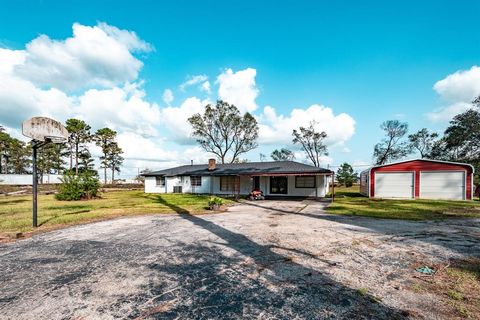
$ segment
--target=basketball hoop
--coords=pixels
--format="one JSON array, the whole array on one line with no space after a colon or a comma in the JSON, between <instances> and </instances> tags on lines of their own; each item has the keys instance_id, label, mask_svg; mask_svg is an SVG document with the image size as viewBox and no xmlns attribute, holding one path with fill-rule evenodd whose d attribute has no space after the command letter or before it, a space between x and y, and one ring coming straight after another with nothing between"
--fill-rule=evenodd
<instances>
[{"instance_id":1,"label":"basketball hoop","mask_svg":"<svg viewBox=\"0 0 480 320\"><path fill-rule=\"evenodd\" d=\"M27 120L22 123L22 133L23 135L32 139L32 162L33 180L32 184L33 204L33 227L37 227L37 183L38 185L37 176L37 150L48 143L62 143L67 141L69 134L66 128L58 121L45 117L34 117Z\"/></svg>"},{"instance_id":2,"label":"basketball hoop","mask_svg":"<svg viewBox=\"0 0 480 320\"><path fill-rule=\"evenodd\" d=\"M34 117L23 122L22 127L22 134L27 137L28 137L35 141L45 142L60 143L65 142L68 138L69 134L66 128L59 122L55 120L45 117Z\"/></svg>"}]
</instances>

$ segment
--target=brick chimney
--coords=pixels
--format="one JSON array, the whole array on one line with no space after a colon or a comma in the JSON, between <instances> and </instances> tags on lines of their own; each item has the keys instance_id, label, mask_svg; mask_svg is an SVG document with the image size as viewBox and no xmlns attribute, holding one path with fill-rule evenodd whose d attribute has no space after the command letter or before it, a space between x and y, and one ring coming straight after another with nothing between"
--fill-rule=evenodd
<instances>
[{"instance_id":1,"label":"brick chimney","mask_svg":"<svg viewBox=\"0 0 480 320\"><path fill-rule=\"evenodd\" d=\"M208 170L211 171L215 170L216 168L216 160L214 159L209 159L208 162Z\"/></svg>"}]
</instances>

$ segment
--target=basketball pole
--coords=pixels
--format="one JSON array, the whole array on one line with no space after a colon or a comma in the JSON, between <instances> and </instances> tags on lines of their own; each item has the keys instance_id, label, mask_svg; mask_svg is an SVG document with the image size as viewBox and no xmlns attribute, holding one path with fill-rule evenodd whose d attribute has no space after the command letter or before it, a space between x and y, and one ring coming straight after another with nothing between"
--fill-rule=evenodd
<instances>
[{"instance_id":1,"label":"basketball pole","mask_svg":"<svg viewBox=\"0 0 480 320\"><path fill-rule=\"evenodd\" d=\"M33 164L32 162L33 178L32 184L33 202L33 227L36 228L37 226L37 182L38 184L37 175L37 141L33 140L32 143L32 158Z\"/></svg>"},{"instance_id":2,"label":"basketball pole","mask_svg":"<svg viewBox=\"0 0 480 320\"><path fill-rule=\"evenodd\" d=\"M37 216L38 211L37 207L38 201L37 202L38 185L37 162L37 153L39 148L49 143L51 141L47 139L45 142L40 142L36 140L32 140L32 192L33 196L32 215L32 224L35 229L38 225L38 221Z\"/></svg>"},{"instance_id":3,"label":"basketball pole","mask_svg":"<svg viewBox=\"0 0 480 320\"><path fill-rule=\"evenodd\" d=\"M37 195L38 191L37 156L38 150L43 146L50 143L61 143L67 141L69 136L68 130L58 121L45 117L33 117L22 122L22 134L31 139L32 155L32 224L35 229L38 225L38 209L37 207L38 203Z\"/></svg>"}]
</instances>

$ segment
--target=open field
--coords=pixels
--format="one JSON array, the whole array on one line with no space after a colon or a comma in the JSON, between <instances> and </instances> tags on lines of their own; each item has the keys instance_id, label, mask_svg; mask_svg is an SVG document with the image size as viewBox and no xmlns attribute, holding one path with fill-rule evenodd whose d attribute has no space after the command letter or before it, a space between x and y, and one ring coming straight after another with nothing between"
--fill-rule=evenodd
<instances>
[{"instance_id":1,"label":"open field","mask_svg":"<svg viewBox=\"0 0 480 320\"><path fill-rule=\"evenodd\" d=\"M182 211L192 213L201 213L207 210L209 196L203 195L188 195L168 194L164 195L152 194L146 194L142 191L116 191L102 193L101 198L88 201L57 201L53 195L38 195L38 217L39 229L48 229L63 225L70 225L115 217L157 213L168 213ZM32 230L32 200L31 196L0 197L0 233L11 232L24 232ZM226 199L226 203L231 202Z\"/></svg>"},{"instance_id":2,"label":"open field","mask_svg":"<svg viewBox=\"0 0 480 320\"><path fill-rule=\"evenodd\" d=\"M416 220L432 220L449 218L454 217L480 217L480 202L476 201L455 201L433 200L424 200L420 199L414 200L371 199L360 195L358 186L354 186L349 188L341 187L336 187L335 190L336 195L335 202L328 207L326 211L333 214L365 216L369 217L382 218Z\"/></svg>"}]
</instances>

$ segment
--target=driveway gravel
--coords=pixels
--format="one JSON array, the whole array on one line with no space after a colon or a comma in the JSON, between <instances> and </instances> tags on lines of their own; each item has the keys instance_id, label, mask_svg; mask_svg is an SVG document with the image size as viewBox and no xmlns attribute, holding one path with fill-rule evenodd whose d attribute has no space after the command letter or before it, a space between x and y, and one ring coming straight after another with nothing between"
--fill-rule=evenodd
<instances>
[{"instance_id":1,"label":"driveway gravel","mask_svg":"<svg viewBox=\"0 0 480 320\"><path fill-rule=\"evenodd\" d=\"M125 218L77 226L37 235L31 238L0 246L0 319L225 319L246 318L269 319L365 319L444 318L448 311L442 298L428 293L418 293L409 289L414 281L414 266L441 264L456 259L480 255L480 219L457 219L439 222L414 222L328 215L323 210L326 203L311 201L259 201L239 203L224 213L203 215L184 214L182 208L172 207L178 214Z\"/></svg>"}]
</instances>

